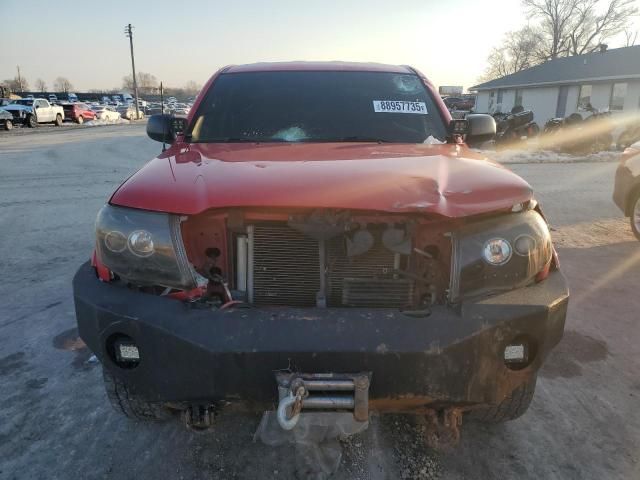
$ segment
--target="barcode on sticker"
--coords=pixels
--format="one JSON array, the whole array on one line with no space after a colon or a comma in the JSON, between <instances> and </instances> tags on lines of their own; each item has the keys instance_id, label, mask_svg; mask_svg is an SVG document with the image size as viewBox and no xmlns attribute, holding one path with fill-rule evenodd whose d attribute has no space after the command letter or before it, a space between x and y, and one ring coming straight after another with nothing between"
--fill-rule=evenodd
<instances>
[{"instance_id":1,"label":"barcode on sticker","mask_svg":"<svg viewBox=\"0 0 640 480\"><path fill-rule=\"evenodd\" d=\"M374 110L377 114L381 112L388 113L422 114L428 114L425 102L398 101L386 100L374 100L373 103Z\"/></svg>"}]
</instances>

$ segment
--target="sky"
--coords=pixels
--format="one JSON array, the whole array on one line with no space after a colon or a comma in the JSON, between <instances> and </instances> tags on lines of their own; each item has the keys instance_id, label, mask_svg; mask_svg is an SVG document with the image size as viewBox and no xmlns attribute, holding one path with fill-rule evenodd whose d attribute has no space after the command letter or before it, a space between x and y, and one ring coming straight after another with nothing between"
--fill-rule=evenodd
<instances>
[{"instance_id":1,"label":"sky","mask_svg":"<svg viewBox=\"0 0 640 480\"><path fill-rule=\"evenodd\" d=\"M134 45L137 70L153 74L167 86L180 87L191 79L202 85L218 68L226 65L265 61L320 60L369 61L410 65L420 70L436 85L461 85L467 88L476 84L486 65L486 58L492 47L499 44L504 33L521 27L527 22L520 0L483 1L473 0L295 0L228 0L224 2L213 0L110 0L102 2L83 0L0 0L0 17L3 27L3 45L0 51L0 80L15 77L17 64L33 89L37 77L43 79L52 88L55 77L66 76L77 90L120 88L123 76L131 73L129 45L123 27L130 22L134 27Z\"/></svg>"}]
</instances>

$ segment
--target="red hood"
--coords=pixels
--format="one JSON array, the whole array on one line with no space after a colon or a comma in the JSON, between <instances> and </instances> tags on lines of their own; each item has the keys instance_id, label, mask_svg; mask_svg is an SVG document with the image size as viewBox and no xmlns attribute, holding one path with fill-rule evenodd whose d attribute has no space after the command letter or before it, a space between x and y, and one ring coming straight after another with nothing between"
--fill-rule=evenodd
<instances>
[{"instance_id":1,"label":"red hood","mask_svg":"<svg viewBox=\"0 0 640 480\"><path fill-rule=\"evenodd\" d=\"M225 207L287 207L353 209L393 212L417 212L434 213L450 217L461 217L508 208L532 198L532 188L517 175L462 146L454 145L427 145L340 143L312 144L278 144L187 144L176 145L146 165L123 184L112 197L111 203L134 208L183 214L196 214L209 209Z\"/></svg>"}]
</instances>

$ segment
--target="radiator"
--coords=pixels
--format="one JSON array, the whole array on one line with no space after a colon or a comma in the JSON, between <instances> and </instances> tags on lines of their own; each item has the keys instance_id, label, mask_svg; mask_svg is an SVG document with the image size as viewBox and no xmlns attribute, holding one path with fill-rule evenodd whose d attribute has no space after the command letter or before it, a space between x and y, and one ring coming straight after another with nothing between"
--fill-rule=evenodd
<instances>
[{"instance_id":1,"label":"radiator","mask_svg":"<svg viewBox=\"0 0 640 480\"><path fill-rule=\"evenodd\" d=\"M253 304L258 305L276 305L306 307L316 306L316 298L321 286L321 275L325 275L327 307L402 307L412 303L414 282L394 276L394 253L386 249L377 238L373 247L366 253L352 257L347 256L343 237L339 236L326 242L325 265L320 266L320 245L318 241L299 232L284 224L266 224L253 226Z\"/></svg>"}]
</instances>

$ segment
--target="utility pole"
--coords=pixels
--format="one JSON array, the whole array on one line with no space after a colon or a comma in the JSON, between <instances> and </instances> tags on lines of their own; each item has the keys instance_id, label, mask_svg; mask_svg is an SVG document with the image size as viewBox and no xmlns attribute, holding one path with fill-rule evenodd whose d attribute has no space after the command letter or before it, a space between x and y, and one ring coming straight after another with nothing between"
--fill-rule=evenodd
<instances>
[{"instance_id":1,"label":"utility pole","mask_svg":"<svg viewBox=\"0 0 640 480\"><path fill-rule=\"evenodd\" d=\"M17 67L18 81L20 92L21 94L23 91L23 87L21 74L19 64Z\"/></svg>"},{"instance_id":2,"label":"utility pole","mask_svg":"<svg viewBox=\"0 0 640 480\"><path fill-rule=\"evenodd\" d=\"M132 67L133 79L134 92L136 115L136 120L139 119L139 114L138 95L136 75L134 56L133 45L133 28L131 24L128 24L125 28L125 34L130 40L130 47Z\"/></svg>"}]
</instances>

